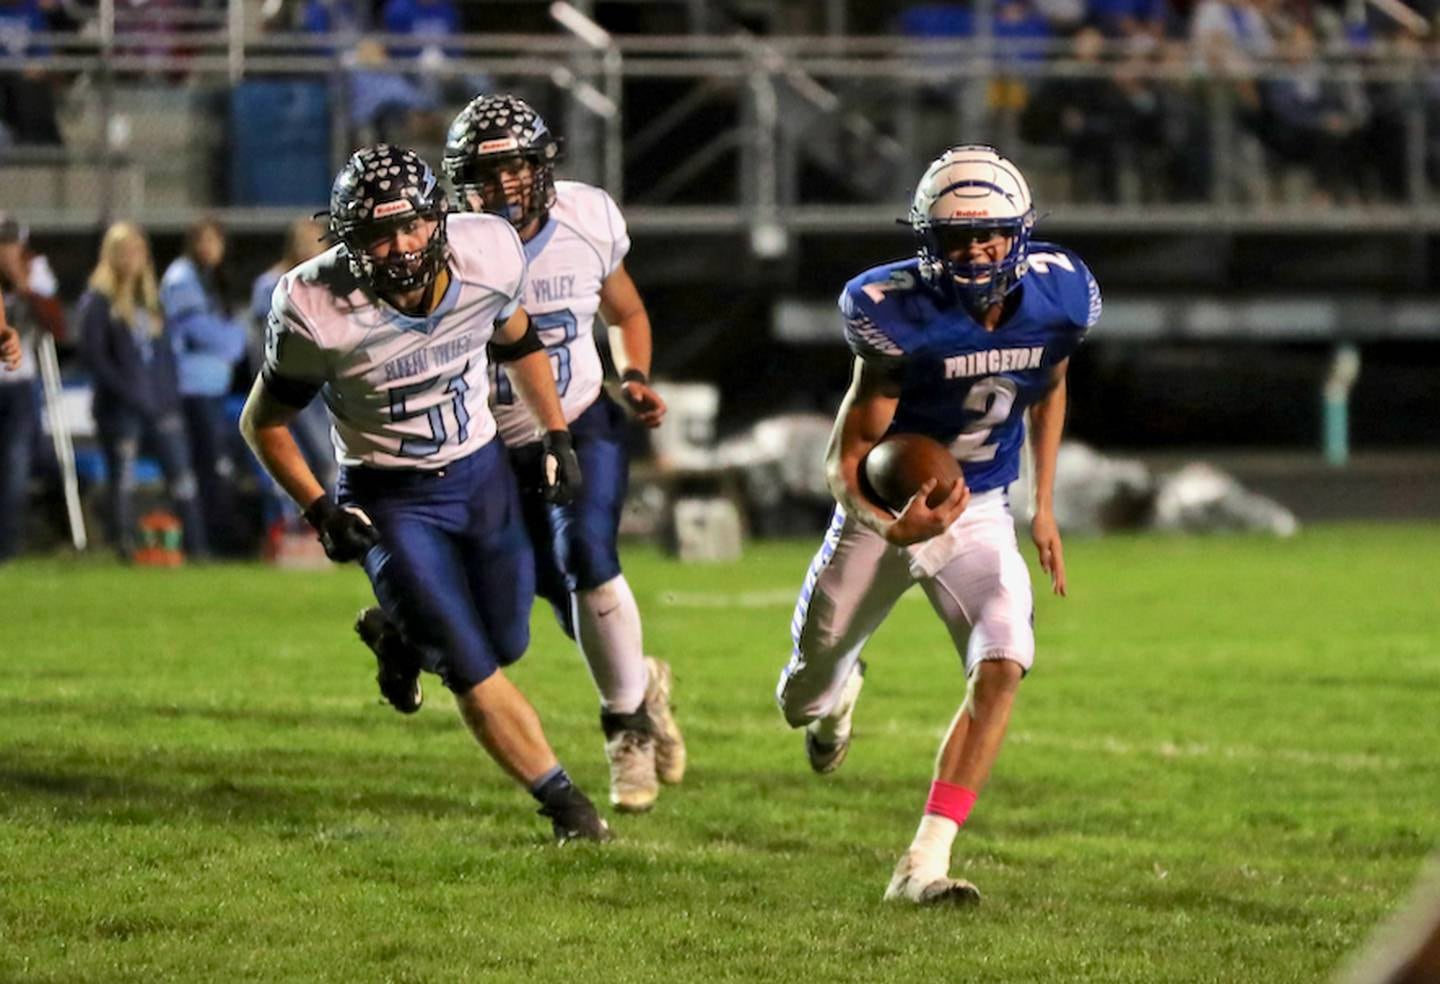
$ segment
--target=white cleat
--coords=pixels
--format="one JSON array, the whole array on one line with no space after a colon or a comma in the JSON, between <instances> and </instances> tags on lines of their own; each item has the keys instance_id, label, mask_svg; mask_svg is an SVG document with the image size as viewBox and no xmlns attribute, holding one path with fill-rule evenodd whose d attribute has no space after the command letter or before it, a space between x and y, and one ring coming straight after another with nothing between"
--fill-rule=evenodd
<instances>
[{"instance_id":1,"label":"white cleat","mask_svg":"<svg viewBox=\"0 0 1440 984\"><path fill-rule=\"evenodd\" d=\"M816 773L827 774L838 769L847 756L852 734L853 711L863 685L866 663L860 659L848 678L831 713L807 725L805 733L805 748L810 765Z\"/></svg>"},{"instance_id":2,"label":"white cleat","mask_svg":"<svg viewBox=\"0 0 1440 984\"><path fill-rule=\"evenodd\" d=\"M684 739L674 718L671 703L672 673L668 663L653 657L645 657L649 677L643 705L650 720L654 742L654 760L655 772L660 782L670 785L681 783L686 769L687 757Z\"/></svg>"},{"instance_id":3,"label":"white cleat","mask_svg":"<svg viewBox=\"0 0 1440 984\"><path fill-rule=\"evenodd\" d=\"M659 790L656 772L655 742L648 731L627 729L616 732L605 741L605 749L610 768L610 801L617 810L628 813L646 812L654 806Z\"/></svg>"},{"instance_id":4,"label":"white cleat","mask_svg":"<svg viewBox=\"0 0 1440 984\"><path fill-rule=\"evenodd\" d=\"M919 863L913 854L907 851L898 862L884 896L884 901L899 901L922 905L974 905L980 902L980 893L973 884L962 879L951 879L942 870L937 874L935 868Z\"/></svg>"}]
</instances>

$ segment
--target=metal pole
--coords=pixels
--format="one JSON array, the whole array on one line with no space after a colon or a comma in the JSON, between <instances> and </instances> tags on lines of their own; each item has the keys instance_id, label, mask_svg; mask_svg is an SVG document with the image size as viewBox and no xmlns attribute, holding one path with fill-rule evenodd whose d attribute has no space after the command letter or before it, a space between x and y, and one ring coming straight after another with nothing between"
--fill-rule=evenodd
<instances>
[{"instance_id":1,"label":"metal pole","mask_svg":"<svg viewBox=\"0 0 1440 984\"><path fill-rule=\"evenodd\" d=\"M244 72L244 51L245 13L243 0L227 0L227 22L228 64L231 85L241 82Z\"/></svg>"},{"instance_id":2,"label":"metal pole","mask_svg":"<svg viewBox=\"0 0 1440 984\"><path fill-rule=\"evenodd\" d=\"M100 0L98 12L100 47L100 69L98 73L100 149L100 171L98 183L98 217L101 228L110 225L114 212L114 175L115 165L111 124L114 114L114 73L113 68L115 29L115 0Z\"/></svg>"},{"instance_id":3,"label":"metal pole","mask_svg":"<svg viewBox=\"0 0 1440 984\"><path fill-rule=\"evenodd\" d=\"M623 174L624 148L623 137L623 60L620 50L612 43L603 56L606 95L614 109L605 119L604 174L604 186L618 205L624 203Z\"/></svg>"},{"instance_id":4,"label":"metal pole","mask_svg":"<svg viewBox=\"0 0 1440 984\"><path fill-rule=\"evenodd\" d=\"M566 110L566 139L572 151L571 168L583 180L598 184L608 180L611 163L609 159L610 151L608 147L601 153L597 147L596 129L583 103L573 98L579 89L585 88L598 93L591 80L594 74L595 57L577 51L570 61L570 72L577 81L572 90L572 99ZM587 11L564 0L555 0L549 7L550 16L562 27L592 50L608 53L615 48L610 34L590 17ZM582 6L588 8L589 4L582 0ZM610 84L607 71L606 86Z\"/></svg>"},{"instance_id":5,"label":"metal pole","mask_svg":"<svg viewBox=\"0 0 1440 984\"><path fill-rule=\"evenodd\" d=\"M753 254L762 258L777 258L788 250L787 234L779 218L778 195L779 186L777 141L779 106L771 70L779 66L763 55L757 58L748 82L753 106L752 129L748 143L754 161L750 172L754 180L753 216L751 228L751 246Z\"/></svg>"},{"instance_id":6,"label":"metal pole","mask_svg":"<svg viewBox=\"0 0 1440 984\"><path fill-rule=\"evenodd\" d=\"M37 361L40 369L51 435L60 469L72 543L77 552L87 549L88 541L80 499L77 472L69 422L63 403L63 391L54 339L48 332L40 332L36 346Z\"/></svg>"}]
</instances>

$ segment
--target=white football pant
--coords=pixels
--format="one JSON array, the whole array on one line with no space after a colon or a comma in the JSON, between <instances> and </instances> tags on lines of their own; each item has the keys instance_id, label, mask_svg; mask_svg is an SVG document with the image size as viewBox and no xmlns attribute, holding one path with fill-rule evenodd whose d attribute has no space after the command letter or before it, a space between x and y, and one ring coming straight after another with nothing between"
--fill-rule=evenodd
<instances>
[{"instance_id":1,"label":"white football pant","mask_svg":"<svg viewBox=\"0 0 1440 984\"><path fill-rule=\"evenodd\" d=\"M893 545L837 507L831 525L804 581L792 622L793 654L780 676L776 699L791 726L800 727L830 712L867 641L905 591L918 579L932 606L949 631L957 651L963 655L967 675L984 660L1013 660L1028 672L1034 658L1033 601L1029 572L1020 553L1004 489L997 489L974 496L966 510L944 535L954 543L954 553L932 577L912 573L912 551Z\"/></svg>"}]
</instances>

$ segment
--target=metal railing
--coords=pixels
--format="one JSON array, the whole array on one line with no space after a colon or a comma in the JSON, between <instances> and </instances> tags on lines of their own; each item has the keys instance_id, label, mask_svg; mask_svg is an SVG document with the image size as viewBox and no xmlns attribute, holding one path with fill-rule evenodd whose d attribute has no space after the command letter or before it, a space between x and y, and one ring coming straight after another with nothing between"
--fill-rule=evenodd
<instances>
[{"instance_id":1,"label":"metal railing","mask_svg":"<svg viewBox=\"0 0 1440 984\"><path fill-rule=\"evenodd\" d=\"M240 86L267 79L323 88L330 111L323 172L332 174L367 128L352 124L358 72L396 79L428 95L410 141L428 155L439 149L444 123L481 83L537 101L567 142L566 174L607 186L637 229L750 232L757 253L778 252L795 233L871 230L901 214L913 181L930 156L955 142L994 142L1025 166L1054 227L1124 230L1372 228L1424 232L1440 229L1431 186L1440 167L1440 62L1363 52L1304 65L1269 63L1223 77L1207 74L1184 48L1079 62L1064 44L881 38L704 36L624 37L607 34L566 3L551 5L564 34L467 36L432 40L378 34L364 36L374 60L357 61L353 35L249 34L237 2L224 18L169 31L128 31L122 18L84 35L35 35L28 55L0 54L0 74L40 69L56 81L64 147L0 149L0 205L38 228L89 228L117 215L140 215L152 226L179 225L200 211L218 212L238 227L271 226L296 209L241 200L205 176L234 165L233 136L254 121L222 118L224 101ZM1363 183L1337 191L1319 184L1312 163L1279 153L1246 94L1313 73L1318 65L1323 83L1369 99L1386 101L1385 133L1394 142ZM1043 122L1050 103L1086 86L1117 86L1169 102L1154 131L1123 134L1089 149ZM1097 168L1111 167L1099 192L1075 176ZM1163 179L1168 168L1192 171L1184 188ZM325 182L315 182L313 205L324 204ZM1186 126L1177 138L1176 111L1184 111Z\"/></svg>"}]
</instances>

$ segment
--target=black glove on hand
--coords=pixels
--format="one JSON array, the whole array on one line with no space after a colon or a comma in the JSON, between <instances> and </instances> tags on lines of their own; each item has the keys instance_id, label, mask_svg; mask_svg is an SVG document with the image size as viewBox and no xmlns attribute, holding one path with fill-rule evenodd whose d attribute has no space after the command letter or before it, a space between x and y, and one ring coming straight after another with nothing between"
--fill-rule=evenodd
<instances>
[{"instance_id":1,"label":"black glove on hand","mask_svg":"<svg viewBox=\"0 0 1440 984\"><path fill-rule=\"evenodd\" d=\"M323 494L304 513L304 519L316 530L327 557L334 562L341 563L361 560L379 541L379 534L367 515L356 506L338 507L328 494Z\"/></svg>"},{"instance_id":2,"label":"black glove on hand","mask_svg":"<svg viewBox=\"0 0 1440 984\"><path fill-rule=\"evenodd\" d=\"M583 482L580 466L573 445L572 435L566 430L551 430L544 435L543 442L544 453L541 464L541 480L545 500L551 504L565 505L571 503L579 496Z\"/></svg>"}]
</instances>

